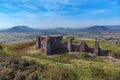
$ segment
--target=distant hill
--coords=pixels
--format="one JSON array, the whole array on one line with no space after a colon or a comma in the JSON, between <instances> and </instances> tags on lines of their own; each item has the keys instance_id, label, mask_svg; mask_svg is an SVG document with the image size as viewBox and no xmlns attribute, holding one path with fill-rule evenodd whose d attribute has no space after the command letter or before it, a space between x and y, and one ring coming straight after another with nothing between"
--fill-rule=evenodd
<instances>
[{"instance_id":1,"label":"distant hill","mask_svg":"<svg viewBox=\"0 0 120 80\"><path fill-rule=\"evenodd\" d=\"M110 28L106 26L92 26L87 28L81 29L81 31L93 33L97 33L108 32L116 32L117 30Z\"/></svg>"},{"instance_id":2,"label":"distant hill","mask_svg":"<svg viewBox=\"0 0 120 80\"><path fill-rule=\"evenodd\" d=\"M44 34L61 34L63 29L59 28L53 29L37 29L31 28L27 26L15 26L13 27L8 29L2 30L0 30L0 32L4 33L2 32L7 33L5 32L10 33L17 32L20 33L18 32L26 33L24 32L29 32L33 33L34 32L38 32Z\"/></svg>"},{"instance_id":3,"label":"distant hill","mask_svg":"<svg viewBox=\"0 0 120 80\"><path fill-rule=\"evenodd\" d=\"M119 29L120 31L120 25L114 25L112 26L107 26L107 28L115 29Z\"/></svg>"},{"instance_id":4,"label":"distant hill","mask_svg":"<svg viewBox=\"0 0 120 80\"><path fill-rule=\"evenodd\" d=\"M112 32L119 32L120 30L120 26L115 26L117 27L113 26L93 26L81 29L77 29L65 28L60 27L53 29L37 29L31 28L27 26L15 26L13 27L8 29L2 30L0 30L0 32L40 32L40 33L48 35L49 34L60 34L65 35L78 32L82 32L95 33Z\"/></svg>"},{"instance_id":5,"label":"distant hill","mask_svg":"<svg viewBox=\"0 0 120 80\"><path fill-rule=\"evenodd\" d=\"M38 29L34 29L26 26L15 26L13 27L8 29L2 30L0 30L0 32L25 32L36 31Z\"/></svg>"}]
</instances>

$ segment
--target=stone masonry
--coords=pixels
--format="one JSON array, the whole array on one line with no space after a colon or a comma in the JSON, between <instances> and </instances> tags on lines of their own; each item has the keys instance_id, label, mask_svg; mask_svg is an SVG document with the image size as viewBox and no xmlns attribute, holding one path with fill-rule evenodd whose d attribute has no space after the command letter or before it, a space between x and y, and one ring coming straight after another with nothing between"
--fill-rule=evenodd
<instances>
[{"instance_id":1,"label":"stone masonry","mask_svg":"<svg viewBox=\"0 0 120 80\"><path fill-rule=\"evenodd\" d=\"M62 36L38 36L36 42L37 40L36 45L37 48L42 48L46 51L44 52L49 55L49 54L53 54L51 53L55 51L53 50L57 50L57 49L62 47Z\"/></svg>"},{"instance_id":2,"label":"stone masonry","mask_svg":"<svg viewBox=\"0 0 120 80\"><path fill-rule=\"evenodd\" d=\"M72 40L74 39L70 38L69 37L67 46L68 48L68 52L72 52L73 51L73 47Z\"/></svg>"},{"instance_id":3,"label":"stone masonry","mask_svg":"<svg viewBox=\"0 0 120 80\"><path fill-rule=\"evenodd\" d=\"M76 51L77 50L77 52L84 52L94 53L99 56L104 56L108 53L105 53L108 51L102 50L99 46L99 40L96 39L94 42L95 44L93 48L90 47L83 41L82 40L80 44L75 44L73 43L73 39L72 38L68 38L68 40L67 44L63 43L62 42L62 37L64 36L39 36L35 39L37 39L36 42L36 46L39 50L39 48L43 48L46 54L47 55L51 55L55 53L57 51L63 48L63 45L65 49L68 49L65 51L70 52L76 52ZM78 48L76 49L74 48Z\"/></svg>"},{"instance_id":4,"label":"stone masonry","mask_svg":"<svg viewBox=\"0 0 120 80\"><path fill-rule=\"evenodd\" d=\"M95 54L99 55L100 53L99 42L96 38L95 40L94 51Z\"/></svg>"}]
</instances>

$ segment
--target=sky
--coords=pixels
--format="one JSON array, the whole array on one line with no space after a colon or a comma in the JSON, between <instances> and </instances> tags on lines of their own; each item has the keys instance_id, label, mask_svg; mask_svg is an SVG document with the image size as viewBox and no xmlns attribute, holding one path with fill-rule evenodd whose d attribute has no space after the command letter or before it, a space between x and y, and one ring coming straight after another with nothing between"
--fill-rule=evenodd
<instances>
[{"instance_id":1,"label":"sky","mask_svg":"<svg viewBox=\"0 0 120 80\"><path fill-rule=\"evenodd\" d=\"M25 25L34 28L44 29L49 28L63 27L66 28L79 28L91 26L96 25L120 25L120 0L0 0L0 29L4 29L19 25Z\"/></svg>"}]
</instances>

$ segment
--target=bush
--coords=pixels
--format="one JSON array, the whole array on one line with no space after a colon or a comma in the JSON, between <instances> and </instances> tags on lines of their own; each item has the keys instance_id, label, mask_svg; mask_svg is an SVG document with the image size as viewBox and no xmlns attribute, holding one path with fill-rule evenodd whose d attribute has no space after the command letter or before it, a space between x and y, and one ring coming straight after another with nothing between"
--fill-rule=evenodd
<instances>
[{"instance_id":1,"label":"bush","mask_svg":"<svg viewBox=\"0 0 120 80\"><path fill-rule=\"evenodd\" d=\"M47 65L43 65L38 63L34 61L27 61L22 59L11 57L5 57L1 59L0 57L0 68L1 66L0 70L1 68L0 73L0 80L77 80L76 74L69 70L70 69L61 68L57 66L52 66L54 65L50 66L49 64Z\"/></svg>"},{"instance_id":2,"label":"bush","mask_svg":"<svg viewBox=\"0 0 120 80\"><path fill-rule=\"evenodd\" d=\"M16 80L26 80L26 75L23 73L19 73L15 75L17 76L13 79Z\"/></svg>"},{"instance_id":3,"label":"bush","mask_svg":"<svg viewBox=\"0 0 120 80\"><path fill-rule=\"evenodd\" d=\"M40 72L32 72L32 74L31 72L27 78L29 79L27 80L38 80L38 73Z\"/></svg>"},{"instance_id":4,"label":"bush","mask_svg":"<svg viewBox=\"0 0 120 80\"><path fill-rule=\"evenodd\" d=\"M49 60L62 63L69 63L71 61L69 60L76 59L76 56L69 54L60 54L62 55L58 55L53 58L48 58L48 60Z\"/></svg>"},{"instance_id":5,"label":"bush","mask_svg":"<svg viewBox=\"0 0 120 80\"><path fill-rule=\"evenodd\" d=\"M91 74L94 78L102 80L119 80L120 78L120 71L119 73L117 72L111 71L106 69L102 69L104 68L97 66L99 67L92 66L90 67L91 73Z\"/></svg>"},{"instance_id":6,"label":"bush","mask_svg":"<svg viewBox=\"0 0 120 80\"><path fill-rule=\"evenodd\" d=\"M120 72L118 72L114 78L113 80L120 80Z\"/></svg>"},{"instance_id":7,"label":"bush","mask_svg":"<svg viewBox=\"0 0 120 80\"><path fill-rule=\"evenodd\" d=\"M43 80L49 80L47 79L52 80L77 80L77 78L76 74L71 71L67 69L54 67L52 66L48 66L48 68L44 73L44 77L45 79Z\"/></svg>"},{"instance_id":8,"label":"bush","mask_svg":"<svg viewBox=\"0 0 120 80\"><path fill-rule=\"evenodd\" d=\"M81 52L80 54L80 58L86 58L87 57L87 53L85 52Z\"/></svg>"},{"instance_id":9,"label":"bush","mask_svg":"<svg viewBox=\"0 0 120 80\"><path fill-rule=\"evenodd\" d=\"M7 69L1 69L0 74L0 80L12 80L15 76L15 71L11 70L13 69L5 68Z\"/></svg>"},{"instance_id":10,"label":"bush","mask_svg":"<svg viewBox=\"0 0 120 80\"><path fill-rule=\"evenodd\" d=\"M120 58L120 53L114 53L110 55L114 57L116 58Z\"/></svg>"}]
</instances>

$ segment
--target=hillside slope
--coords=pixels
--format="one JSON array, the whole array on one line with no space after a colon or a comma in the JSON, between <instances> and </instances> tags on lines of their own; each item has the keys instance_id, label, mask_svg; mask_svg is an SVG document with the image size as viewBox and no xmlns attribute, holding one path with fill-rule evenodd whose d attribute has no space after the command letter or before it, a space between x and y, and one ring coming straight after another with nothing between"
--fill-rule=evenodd
<instances>
[{"instance_id":1,"label":"hillside slope","mask_svg":"<svg viewBox=\"0 0 120 80\"><path fill-rule=\"evenodd\" d=\"M7 80L9 77L9 80L13 80L13 79L17 80L21 79L24 80L28 79L33 80L55 80L119 80L120 78L120 64L116 62L116 59L107 57L96 57L95 59L86 57L85 52L81 53L81 56L77 56L70 54L63 54L52 56L48 56L44 55L44 51L43 51L36 53L34 52L35 48L34 47L35 43L34 42L30 42L28 43L10 44L5 44L1 45L0 50L0 69L3 69L1 70L0 71L0 79L2 80L3 78ZM100 42L101 46L106 47L106 49L109 49L109 45L111 48L111 44L106 42L107 43ZM92 44L91 41L86 41L89 46L93 46L93 42ZM115 47L116 51L117 51L117 45L112 46ZM119 50L119 45L118 47L118 52ZM32 51L35 53L30 53ZM9 57L6 56L9 55ZM117 60L119 61L118 58Z\"/></svg>"}]
</instances>

